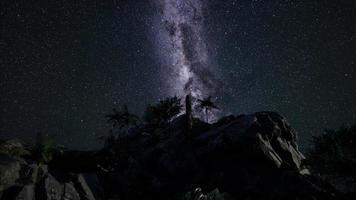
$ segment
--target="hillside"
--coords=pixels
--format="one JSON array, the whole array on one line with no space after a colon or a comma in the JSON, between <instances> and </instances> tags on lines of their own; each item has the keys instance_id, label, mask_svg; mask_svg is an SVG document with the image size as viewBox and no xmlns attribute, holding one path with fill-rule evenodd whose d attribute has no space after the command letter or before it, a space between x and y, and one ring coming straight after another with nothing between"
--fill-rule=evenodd
<instances>
[{"instance_id":1,"label":"hillside","mask_svg":"<svg viewBox=\"0 0 356 200\"><path fill-rule=\"evenodd\" d=\"M277 113L271 112L259 112L250 115L230 116L220 119L217 123L211 124L204 123L198 119L194 119L191 127L187 127L187 118L184 114L170 122L163 128L153 128L149 125L142 125L131 128L127 134L117 139L112 139L101 151L54 151L52 160L47 163L38 164L31 148L27 148L18 143L2 143L0 159L0 200L21 199L89 199L117 199L130 200L145 199L150 200L165 199L198 199L193 192L196 188L200 188L195 193L207 193L214 190L218 195L201 197L207 199L224 199L228 200L247 199L338 199L342 198L341 194L330 185L311 173L305 163L305 157L298 149L297 134L285 119Z\"/></svg>"}]
</instances>

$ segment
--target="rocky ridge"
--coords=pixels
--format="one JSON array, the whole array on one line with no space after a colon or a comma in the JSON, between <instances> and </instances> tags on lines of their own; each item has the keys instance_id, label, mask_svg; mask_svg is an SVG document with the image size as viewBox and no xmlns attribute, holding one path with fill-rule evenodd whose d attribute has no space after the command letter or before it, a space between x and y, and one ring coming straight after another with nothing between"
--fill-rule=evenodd
<instances>
[{"instance_id":1,"label":"rocky ridge","mask_svg":"<svg viewBox=\"0 0 356 200\"><path fill-rule=\"evenodd\" d=\"M27 157L22 155L18 156L3 152L0 157L0 199L106 199L115 195L125 200L150 199L180 199L181 195L200 187L207 191L211 191L217 188L224 193L225 199L339 199L340 195L334 188L319 179L310 172L305 164L305 156L298 150L297 139L297 134L290 126L285 118L274 112L261 112L250 115L230 116L223 118L214 124L207 124L195 118L192 129L187 129L184 115L175 119L166 127L154 131L145 125L130 130L129 134L117 141L96 152L78 152L68 151L54 156L53 161L46 165L37 164Z\"/></svg>"}]
</instances>

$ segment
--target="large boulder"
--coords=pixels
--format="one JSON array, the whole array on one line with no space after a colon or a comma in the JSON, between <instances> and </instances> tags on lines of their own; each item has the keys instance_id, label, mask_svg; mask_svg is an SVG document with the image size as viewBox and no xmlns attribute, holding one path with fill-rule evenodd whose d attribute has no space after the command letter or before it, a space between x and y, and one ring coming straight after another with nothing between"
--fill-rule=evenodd
<instances>
[{"instance_id":1,"label":"large boulder","mask_svg":"<svg viewBox=\"0 0 356 200\"><path fill-rule=\"evenodd\" d=\"M64 192L64 185L59 182L55 177L50 174L47 174L41 182L40 182L36 192L36 198L46 200L61 200Z\"/></svg>"},{"instance_id":2,"label":"large boulder","mask_svg":"<svg viewBox=\"0 0 356 200\"><path fill-rule=\"evenodd\" d=\"M21 156L30 155L30 153L22 144L22 143L16 140L10 140L6 141L0 141L0 152L1 154L5 154L13 156L17 156L17 157Z\"/></svg>"},{"instance_id":3,"label":"large boulder","mask_svg":"<svg viewBox=\"0 0 356 200\"><path fill-rule=\"evenodd\" d=\"M38 164L28 159L24 159L8 154L0 154L0 200L33 200L37 199L44 200L102 200L102 190L99 185L99 180L95 174L79 174L67 172L60 170L50 170L47 164Z\"/></svg>"},{"instance_id":4,"label":"large boulder","mask_svg":"<svg viewBox=\"0 0 356 200\"><path fill-rule=\"evenodd\" d=\"M78 174L77 181L78 181L79 189L80 189L79 191L82 197L82 199L87 200L95 200L95 197L86 180L86 177L82 174Z\"/></svg>"},{"instance_id":5,"label":"large boulder","mask_svg":"<svg viewBox=\"0 0 356 200\"><path fill-rule=\"evenodd\" d=\"M19 177L20 177L21 164L24 163L24 160L17 158L4 154L0 154L0 192L5 190L10 187L14 185Z\"/></svg>"},{"instance_id":6,"label":"large boulder","mask_svg":"<svg viewBox=\"0 0 356 200\"><path fill-rule=\"evenodd\" d=\"M303 154L298 150L297 141L297 133L291 128L286 119L276 113L270 112L260 112L252 115L242 115L234 119L230 119L231 121L215 128L210 132L202 134L198 139L207 141L209 148L209 150L213 152L220 148L229 148L237 153L249 154L251 156L259 156L269 160L278 168L284 167L299 170L303 169L302 166L302 161L306 159ZM206 138L208 134L210 137Z\"/></svg>"},{"instance_id":7,"label":"large boulder","mask_svg":"<svg viewBox=\"0 0 356 200\"><path fill-rule=\"evenodd\" d=\"M22 186L22 187L18 194L16 195L12 198L11 199L18 200L35 200L35 185L33 184L30 184L26 185ZM9 199L10 200L10 197Z\"/></svg>"},{"instance_id":8,"label":"large boulder","mask_svg":"<svg viewBox=\"0 0 356 200\"><path fill-rule=\"evenodd\" d=\"M112 161L102 166L107 190L111 192L118 192L123 199L166 199L188 190L192 190L196 187L201 187L210 190L218 188L225 192L230 193L233 199L334 199L337 191L312 176L304 165L305 156L298 150L297 141L297 134L290 126L285 118L274 112L260 112L251 115L229 116L212 125L196 120L191 130L185 129L184 116L176 119L166 128L153 133L150 140L144 129L141 130L142 134L137 134L133 137L121 139L119 144L108 149L115 156L104 159ZM104 151L102 156L111 154ZM109 165L114 162L119 164L115 166ZM120 157L115 154L119 150Z\"/></svg>"}]
</instances>

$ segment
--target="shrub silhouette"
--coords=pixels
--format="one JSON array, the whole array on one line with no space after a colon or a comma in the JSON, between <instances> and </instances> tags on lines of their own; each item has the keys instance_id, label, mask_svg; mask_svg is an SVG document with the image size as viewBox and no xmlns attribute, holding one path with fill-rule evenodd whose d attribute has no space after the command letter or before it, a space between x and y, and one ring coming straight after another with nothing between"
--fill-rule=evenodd
<instances>
[{"instance_id":1,"label":"shrub silhouette","mask_svg":"<svg viewBox=\"0 0 356 200\"><path fill-rule=\"evenodd\" d=\"M121 110L113 109L113 113L109 114L106 115L106 118L108 118L108 123L111 123L113 127L113 129L118 128L119 128L119 136L123 133L128 131L130 127L136 126L139 120L139 117L133 114L128 111L128 107L125 105L124 105Z\"/></svg>"},{"instance_id":2,"label":"shrub silhouette","mask_svg":"<svg viewBox=\"0 0 356 200\"><path fill-rule=\"evenodd\" d=\"M348 128L344 127L337 130L326 130L323 135L313 137L313 147L309 150L308 160L312 170L316 173L320 175L322 178L330 183L336 188L347 196L354 197L356 193L356 144L355 146L356 138L356 126Z\"/></svg>"},{"instance_id":3,"label":"shrub silhouette","mask_svg":"<svg viewBox=\"0 0 356 200\"><path fill-rule=\"evenodd\" d=\"M325 130L324 134L317 136L313 136L313 147L309 151L309 158L312 165L316 170L322 173L339 173L343 174L352 172L356 167L356 126L354 126L349 128L343 127L336 131L334 130Z\"/></svg>"},{"instance_id":4,"label":"shrub silhouette","mask_svg":"<svg viewBox=\"0 0 356 200\"><path fill-rule=\"evenodd\" d=\"M161 100L155 105L149 105L146 109L144 115L144 120L149 124L155 125L159 127L161 127L165 125L174 117L178 115L181 111L182 110L181 99L175 96L173 97L168 97L163 100Z\"/></svg>"},{"instance_id":5,"label":"shrub silhouette","mask_svg":"<svg viewBox=\"0 0 356 200\"><path fill-rule=\"evenodd\" d=\"M209 123L209 112L213 109L219 109L211 99L211 96L208 97L203 99L198 99L198 105L201 110L204 110L206 118L206 123Z\"/></svg>"},{"instance_id":6,"label":"shrub silhouette","mask_svg":"<svg viewBox=\"0 0 356 200\"><path fill-rule=\"evenodd\" d=\"M37 133L36 138L36 143L33 150L33 154L38 163L47 163L51 161L53 157L54 148L53 147L53 139L48 136L49 135L44 135L41 133Z\"/></svg>"}]
</instances>

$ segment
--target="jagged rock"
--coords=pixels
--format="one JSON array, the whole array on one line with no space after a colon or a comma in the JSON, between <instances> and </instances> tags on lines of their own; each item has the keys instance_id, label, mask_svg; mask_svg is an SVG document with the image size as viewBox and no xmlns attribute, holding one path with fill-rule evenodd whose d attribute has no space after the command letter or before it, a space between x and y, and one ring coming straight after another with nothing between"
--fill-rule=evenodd
<instances>
[{"instance_id":1,"label":"jagged rock","mask_svg":"<svg viewBox=\"0 0 356 200\"><path fill-rule=\"evenodd\" d=\"M8 188L15 184L16 181L20 176L21 165L24 161L22 159L9 156L10 155L0 154L0 191L6 190Z\"/></svg>"},{"instance_id":2,"label":"jagged rock","mask_svg":"<svg viewBox=\"0 0 356 200\"><path fill-rule=\"evenodd\" d=\"M35 185L33 184L30 184L26 185L22 187L20 192L12 199L16 200L34 200L35 194Z\"/></svg>"},{"instance_id":3,"label":"jagged rock","mask_svg":"<svg viewBox=\"0 0 356 200\"><path fill-rule=\"evenodd\" d=\"M255 114L257 118L256 129L263 135L264 134L265 141L268 142L276 154L280 156L282 160L281 164L292 168L300 170L301 164L305 158L303 154L298 150L297 143L296 132L291 128L286 119L276 113L270 112L261 112ZM269 132L265 132L265 130L269 130Z\"/></svg>"},{"instance_id":4,"label":"jagged rock","mask_svg":"<svg viewBox=\"0 0 356 200\"><path fill-rule=\"evenodd\" d=\"M187 129L186 119L184 115L176 118L165 127L155 129L142 125L130 131L134 133L123 137L117 142L99 151L68 151L54 156L53 160L48 165L38 164L26 159L17 158L12 155L0 155L0 200L32 198L43 200L99 200L104 199L103 190L109 195L117 195L124 200L165 200L192 190L197 187L201 187L207 191L211 191L216 188L229 194L229 199L248 199L252 200L265 199L275 200L292 199L337 199L339 194L331 186L312 175L304 165L304 156L298 149L296 132L291 128L286 119L274 112L261 112L250 115L230 116L224 118L213 124L208 124L195 119L192 127ZM188 129L190 134L185 134Z\"/></svg>"},{"instance_id":5,"label":"jagged rock","mask_svg":"<svg viewBox=\"0 0 356 200\"><path fill-rule=\"evenodd\" d=\"M84 174L84 177L88 185L94 196L96 200L100 200L105 199L104 188L102 187L102 183L99 179L99 176L95 174L91 173L93 174Z\"/></svg>"},{"instance_id":6,"label":"jagged rock","mask_svg":"<svg viewBox=\"0 0 356 200\"><path fill-rule=\"evenodd\" d=\"M80 200L79 194L78 193L73 185L73 183L71 182L67 183L65 183L64 186L64 190L62 199L65 200Z\"/></svg>"},{"instance_id":7,"label":"jagged rock","mask_svg":"<svg viewBox=\"0 0 356 200\"><path fill-rule=\"evenodd\" d=\"M36 198L46 200L61 200L64 190L64 186L55 179L51 174L47 174L41 182L38 187L36 191Z\"/></svg>"},{"instance_id":8,"label":"jagged rock","mask_svg":"<svg viewBox=\"0 0 356 200\"><path fill-rule=\"evenodd\" d=\"M42 180L48 173L48 165L41 164L36 167L38 167L37 172L37 178L35 179L39 180Z\"/></svg>"},{"instance_id":9,"label":"jagged rock","mask_svg":"<svg viewBox=\"0 0 356 200\"><path fill-rule=\"evenodd\" d=\"M48 165L44 164L39 164L31 160L31 157L26 155L26 158L21 158L13 152L14 146L22 149L22 145L10 145L11 143L3 143L5 147L0 145L3 153L0 153L0 200L32 200L36 199L43 200L82 200L80 199L89 200L100 200L102 196L97 176L88 174L81 174L77 175L63 171L63 169L58 171L50 171Z\"/></svg>"},{"instance_id":10,"label":"jagged rock","mask_svg":"<svg viewBox=\"0 0 356 200\"><path fill-rule=\"evenodd\" d=\"M235 152L242 152L253 155L260 155L272 161L276 167L286 166L299 170L302 162L305 158L296 145L296 134L284 118L275 113L267 112L263 112L252 115L242 115L236 118L229 117L231 118L225 123L218 122L218 126L207 132L202 134L198 137L199 141L208 143L208 151L215 151L220 148L225 148L233 145L236 146Z\"/></svg>"},{"instance_id":11,"label":"jagged rock","mask_svg":"<svg viewBox=\"0 0 356 200\"><path fill-rule=\"evenodd\" d=\"M78 178L77 180L79 184L78 184L80 187L80 191L79 191L82 197L82 199L87 200L95 200L94 194L93 194L86 181L83 175L81 174L79 174L77 178Z\"/></svg>"},{"instance_id":12,"label":"jagged rock","mask_svg":"<svg viewBox=\"0 0 356 200\"><path fill-rule=\"evenodd\" d=\"M298 149L296 132L291 128L286 119L276 113L270 112L260 112L250 115L230 116L212 125L201 122L195 122L190 132L192 137L185 137L184 129L185 125L183 116L172 121L169 126L160 132L161 138L156 143L152 142L142 143L142 137L133 137L128 140L122 140L120 145L125 145L127 150L132 148L136 151L127 151L127 156L113 157L109 160L118 162L120 167L107 172L107 185L120 186L121 195L128 199L167 199L173 194L181 193L186 188L192 189L192 185L210 189L218 188L229 193L236 199L274 199L308 199L312 198L323 199L331 199L335 197L327 191L322 183L310 181L308 177L309 171L303 167L304 156ZM141 193L132 193L132 191L147 191Z\"/></svg>"},{"instance_id":13,"label":"jagged rock","mask_svg":"<svg viewBox=\"0 0 356 200\"><path fill-rule=\"evenodd\" d=\"M19 141L13 140L8 140L10 141L6 141L0 142L0 153L3 154L14 156L18 156L17 157L26 155L30 155L30 152L24 148L24 147Z\"/></svg>"},{"instance_id":14,"label":"jagged rock","mask_svg":"<svg viewBox=\"0 0 356 200\"><path fill-rule=\"evenodd\" d=\"M48 173L41 182L38 187L36 191L36 198L46 200L79 200L81 199L78 192L73 183L74 182L65 182L63 183L57 180L54 176L49 173Z\"/></svg>"},{"instance_id":15,"label":"jagged rock","mask_svg":"<svg viewBox=\"0 0 356 200\"><path fill-rule=\"evenodd\" d=\"M20 176L18 180L18 183L22 185L30 184L34 184L37 182L38 174L38 165L33 163L31 164L24 163L19 167L21 167L20 172Z\"/></svg>"}]
</instances>

